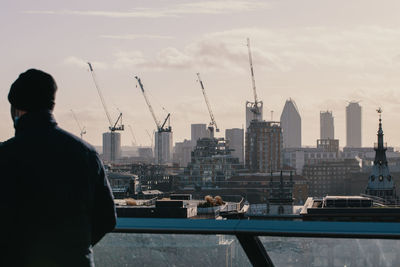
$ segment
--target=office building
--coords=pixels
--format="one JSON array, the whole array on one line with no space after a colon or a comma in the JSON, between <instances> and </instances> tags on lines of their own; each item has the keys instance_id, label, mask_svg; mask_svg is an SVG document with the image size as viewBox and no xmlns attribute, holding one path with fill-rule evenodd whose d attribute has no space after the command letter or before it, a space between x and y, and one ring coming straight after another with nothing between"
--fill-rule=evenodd
<instances>
[{"instance_id":1,"label":"office building","mask_svg":"<svg viewBox=\"0 0 400 267\"><path fill-rule=\"evenodd\" d=\"M266 172L277 171L281 169L283 164L283 155L282 151L283 147L282 140L282 130L279 122L256 121L252 121L246 133L245 167L251 172Z\"/></svg>"},{"instance_id":2,"label":"office building","mask_svg":"<svg viewBox=\"0 0 400 267\"><path fill-rule=\"evenodd\" d=\"M346 108L346 146L349 147L362 147L362 135L361 131L362 127L362 111L361 107L358 102L350 102L348 106Z\"/></svg>"},{"instance_id":3,"label":"office building","mask_svg":"<svg viewBox=\"0 0 400 267\"><path fill-rule=\"evenodd\" d=\"M121 158L121 134L117 132L106 132L104 133L103 134L103 160L106 162L114 162L119 159Z\"/></svg>"},{"instance_id":4,"label":"office building","mask_svg":"<svg viewBox=\"0 0 400 267\"><path fill-rule=\"evenodd\" d=\"M282 128L283 136L283 147L288 148L301 147L301 118L296 104L293 99L288 99L285 104L280 119L280 124Z\"/></svg>"},{"instance_id":5,"label":"office building","mask_svg":"<svg viewBox=\"0 0 400 267\"><path fill-rule=\"evenodd\" d=\"M320 114L320 139L334 139L334 118L331 111L321 111Z\"/></svg>"},{"instance_id":6,"label":"office building","mask_svg":"<svg viewBox=\"0 0 400 267\"><path fill-rule=\"evenodd\" d=\"M226 129L225 132L225 139L227 140L229 149L233 150L231 152L232 156L238 158L240 163L244 163L244 130L239 128L234 128L232 129Z\"/></svg>"},{"instance_id":7,"label":"office building","mask_svg":"<svg viewBox=\"0 0 400 267\"><path fill-rule=\"evenodd\" d=\"M317 148L318 148L325 152L335 152L338 158L339 154L339 140L337 139L318 139L317 142Z\"/></svg>"},{"instance_id":8,"label":"office building","mask_svg":"<svg viewBox=\"0 0 400 267\"><path fill-rule=\"evenodd\" d=\"M360 172L360 168L358 160L353 159L335 159L337 160L321 161L316 161L312 163L305 164L303 168L303 176L307 179L308 185L308 191L310 196L317 197L321 197L327 195L346 195L346 185L347 177L348 173L353 173Z\"/></svg>"},{"instance_id":9,"label":"office building","mask_svg":"<svg viewBox=\"0 0 400 267\"><path fill-rule=\"evenodd\" d=\"M340 156L340 154L333 150L327 149L320 145L321 146L316 148L314 147L292 148L288 148L284 149L283 155L284 165L285 167L289 167L295 169L297 174L302 174L304 165L307 164L312 164L321 162L326 161L332 161L337 160Z\"/></svg>"},{"instance_id":10,"label":"office building","mask_svg":"<svg viewBox=\"0 0 400 267\"><path fill-rule=\"evenodd\" d=\"M198 140L202 138L209 137L209 135L206 124L191 124L191 140L193 144L193 148Z\"/></svg>"},{"instance_id":11,"label":"office building","mask_svg":"<svg viewBox=\"0 0 400 267\"><path fill-rule=\"evenodd\" d=\"M186 139L182 142L176 142L175 144L173 156L173 163L177 164L181 167L186 167L187 165L191 160L191 153L194 147L192 141Z\"/></svg>"}]
</instances>

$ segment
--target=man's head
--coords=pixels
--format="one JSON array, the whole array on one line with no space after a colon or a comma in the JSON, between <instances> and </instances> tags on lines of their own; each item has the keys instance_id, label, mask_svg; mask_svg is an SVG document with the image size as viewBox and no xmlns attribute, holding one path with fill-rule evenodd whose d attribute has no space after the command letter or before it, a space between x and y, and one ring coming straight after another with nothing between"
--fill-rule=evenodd
<instances>
[{"instance_id":1,"label":"man's head","mask_svg":"<svg viewBox=\"0 0 400 267\"><path fill-rule=\"evenodd\" d=\"M52 76L42 71L34 69L30 69L19 75L18 79L12 84L8 95L8 99L11 104L11 111L13 120L17 117L21 116L21 114L43 110L53 110L55 103L55 95L57 88L56 83Z\"/></svg>"}]
</instances>

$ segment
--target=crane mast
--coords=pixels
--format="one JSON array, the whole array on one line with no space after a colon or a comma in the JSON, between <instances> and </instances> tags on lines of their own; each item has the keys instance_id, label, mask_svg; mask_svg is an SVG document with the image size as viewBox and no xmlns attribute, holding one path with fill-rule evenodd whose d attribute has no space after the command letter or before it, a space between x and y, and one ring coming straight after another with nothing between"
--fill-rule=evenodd
<instances>
[{"instance_id":1,"label":"crane mast","mask_svg":"<svg viewBox=\"0 0 400 267\"><path fill-rule=\"evenodd\" d=\"M156 125L157 129L161 129L161 125L157 118L153 109L150 103L146 93L144 89L144 87L142 83L140 78L137 76L135 76L135 78L137 81L139 85L143 95L146 103L149 109L154 121Z\"/></svg>"},{"instance_id":2,"label":"crane mast","mask_svg":"<svg viewBox=\"0 0 400 267\"><path fill-rule=\"evenodd\" d=\"M132 136L133 140L132 138L132 144L135 145L137 144L137 141L133 132L131 125L128 125L128 127Z\"/></svg>"},{"instance_id":3,"label":"crane mast","mask_svg":"<svg viewBox=\"0 0 400 267\"><path fill-rule=\"evenodd\" d=\"M86 130L85 126L82 128L73 110L71 108L71 112L77 124L80 131L80 135L81 139L83 139L83 135L86 134Z\"/></svg>"},{"instance_id":4,"label":"crane mast","mask_svg":"<svg viewBox=\"0 0 400 267\"><path fill-rule=\"evenodd\" d=\"M150 140L151 146L152 150L153 148L153 143L154 141L152 136L148 130L146 128L146 132ZM154 136L154 133L153 134Z\"/></svg>"},{"instance_id":5,"label":"crane mast","mask_svg":"<svg viewBox=\"0 0 400 267\"><path fill-rule=\"evenodd\" d=\"M135 78L139 84L140 88L150 112L157 127L157 136L156 141L157 139L155 150L157 150L157 156L156 154L157 159L156 163L161 164L163 163L163 149L164 151L163 144L163 137L162 133L164 132L171 133L172 131L171 127L170 125L166 126L167 123L170 119L170 114L169 112L167 116L161 125L160 121L157 118L148 98L141 80L138 76L135 76Z\"/></svg>"},{"instance_id":6,"label":"crane mast","mask_svg":"<svg viewBox=\"0 0 400 267\"><path fill-rule=\"evenodd\" d=\"M114 124L113 122L107 108L106 103L103 96L97 81L96 75L95 74L91 63L90 62L86 63L88 64L91 75L96 88L102 104L106 115L109 122L109 130L112 132L118 131L122 131L124 130L124 126L122 123L122 113L120 112L118 117ZM119 125L117 124L120 123Z\"/></svg>"},{"instance_id":7,"label":"crane mast","mask_svg":"<svg viewBox=\"0 0 400 267\"><path fill-rule=\"evenodd\" d=\"M251 73L252 85L254 97L254 102L251 110L254 114L255 119L256 117L256 116L260 114L259 103L257 95L255 80L254 73L252 57L250 45L250 40L251 39L247 38L247 43L249 59L250 69Z\"/></svg>"},{"instance_id":8,"label":"crane mast","mask_svg":"<svg viewBox=\"0 0 400 267\"><path fill-rule=\"evenodd\" d=\"M204 85L201 79L200 74L201 73L197 73L198 79L199 84L200 84L205 101L207 106L211 121L208 126L210 133L210 137L213 138L214 136L214 126L217 133L218 131L219 133L219 129L215 120L215 118L212 111L211 106L209 102L208 98L205 91Z\"/></svg>"}]
</instances>

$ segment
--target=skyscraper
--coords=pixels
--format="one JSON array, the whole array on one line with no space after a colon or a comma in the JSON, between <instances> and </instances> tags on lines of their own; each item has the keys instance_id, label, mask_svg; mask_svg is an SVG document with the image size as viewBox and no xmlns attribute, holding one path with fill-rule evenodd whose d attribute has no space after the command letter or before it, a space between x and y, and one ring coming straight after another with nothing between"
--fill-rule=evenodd
<instances>
[{"instance_id":1,"label":"skyscraper","mask_svg":"<svg viewBox=\"0 0 400 267\"><path fill-rule=\"evenodd\" d=\"M239 162L242 163L244 162L244 130L239 128L234 128L232 129L226 129L225 132L225 138L228 142L229 148L234 150L231 153L233 157L239 158Z\"/></svg>"},{"instance_id":2,"label":"skyscraper","mask_svg":"<svg viewBox=\"0 0 400 267\"><path fill-rule=\"evenodd\" d=\"M191 124L191 140L193 144L193 148L196 144L197 140L202 138L209 137L209 135L206 124Z\"/></svg>"},{"instance_id":3,"label":"skyscraper","mask_svg":"<svg viewBox=\"0 0 400 267\"><path fill-rule=\"evenodd\" d=\"M283 164L282 141L282 130L278 122L258 121L252 121L246 133L246 141L245 162L246 168L253 172L271 172L281 170Z\"/></svg>"},{"instance_id":4,"label":"skyscraper","mask_svg":"<svg viewBox=\"0 0 400 267\"><path fill-rule=\"evenodd\" d=\"M156 132L155 135L155 147L154 151L155 161L156 164L167 164L172 162L173 140L173 136L172 132ZM160 147L160 152L159 150Z\"/></svg>"},{"instance_id":5,"label":"skyscraper","mask_svg":"<svg viewBox=\"0 0 400 267\"><path fill-rule=\"evenodd\" d=\"M103 134L103 157L104 161L113 162L117 160L121 157L121 134L116 132L106 132L104 133Z\"/></svg>"},{"instance_id":6,"label":"skyscraper","mask_svg":"<svg viewBox=\"0 0 400 267\"><path fill-rule=\"evenodd\" d=\"M298 110L296 103L291 99L287 99L281 115L280 120L281 125L283 133L283 148L297 148L301 147L301 117Z\"/></svg>"},{"instance_id":7,"label":"skyscraper","mask_svg":"<svg viewBox=\"0 0 400 267\"><path fill-rule=\"evenodd\" d=\"M346 146L349 147L362 147L361 122L362 120L361 107L358 102L353 101L349 103L349 104L346 108Z\"/></svg>"},{"instance_id":8,"label":"skyscraper","mask_svg":"<svg viewBox=\"0 0 400 267\"><path fill-rule=\"evenodd\" d=\"M321 111L320 114L320 139L334 139L334 118L332 114L332 111Z\"/></svg>"}]
</instances>

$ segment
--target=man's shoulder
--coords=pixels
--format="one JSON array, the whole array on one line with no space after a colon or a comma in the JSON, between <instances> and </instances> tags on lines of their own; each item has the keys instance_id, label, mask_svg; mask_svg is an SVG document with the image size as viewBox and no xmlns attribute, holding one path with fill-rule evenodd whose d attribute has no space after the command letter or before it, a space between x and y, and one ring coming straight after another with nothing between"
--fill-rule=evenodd
<instances>
[{"instance_id":1,"label":"man's shoulder","mask_svg":"<svg viewBox=\"0 0 400 267\"><path fill-rule=\"evenodd\" d=\"M15 137L14 137L12 138L11 138L6 141L0 143L0 165L7 165L16 155L16 147L18 146L16 142Z\"/></svg>"},{"instance_id":2,"label":"man's shoulder","mask_svg":"<svg viewBox=\"0 0 400 267\"><path fill-rule=\"evenodd\" d=\"M75 148L78 148L87 152L94 155L97 155L97 152L95 148L90 144L80 138L69 132L61 128L57 127L56 126L56 130L59 135L64 139L65 139L66 143L67 144Z\"/></svg>"},{"instance_id":3,"label":"man's shoulder","mask_svg":"<svg viewBox=\"0 0 400 267\"><path fill-rule=\"evenodd\" d=\"M3 142L0 142L0 153L4 152L8 150L12 149L12 148L15 144L15 137L13 137Z\"/></svg>"}]
</instances>

